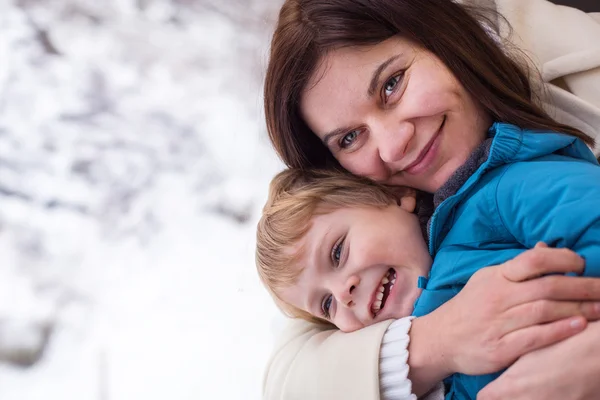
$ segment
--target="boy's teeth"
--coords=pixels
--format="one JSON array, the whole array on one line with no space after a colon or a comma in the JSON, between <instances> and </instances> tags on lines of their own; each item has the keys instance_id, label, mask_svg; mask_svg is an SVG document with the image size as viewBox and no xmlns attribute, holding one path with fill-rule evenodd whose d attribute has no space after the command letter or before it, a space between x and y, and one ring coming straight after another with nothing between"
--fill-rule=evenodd
<instances>
[{"instance_id":1,"label":"boy's teeth","mask_svg":"<svg viewBox=\"0 0 600 400\"><path fill-rule=\"evenodd\" d=\"M389 290L391 291L396 281L396 278L394 272L390 272L385 275L382 279L379 287L376 294L376 299L373 303L372 310L375 314L381 310L382 302L384 295L385 290L384 285L390 284Z\"/></svg>"}]
</instances>

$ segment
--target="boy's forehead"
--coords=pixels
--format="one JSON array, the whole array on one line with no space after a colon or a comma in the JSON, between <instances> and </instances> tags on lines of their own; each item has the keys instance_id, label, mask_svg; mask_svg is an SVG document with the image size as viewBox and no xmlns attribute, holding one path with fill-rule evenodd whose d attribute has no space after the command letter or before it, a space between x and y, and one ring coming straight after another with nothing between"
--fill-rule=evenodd
<instances>
[{"instance_id":1,"label":"boy's forehead","mask_svg":"<svg viewBox=\"0 0 600 400\"><path fill-rule=\"evenodd\" d=\"M282 250L289 260L288 271L292 272L293 271L297 273L298 278L302 273L306 264L306 235L305 235L293 243L290 244L284 248Z\"/></svg>"},{"instance_id":2,"label":"boy's forehead","mask_svg":"<svg viewBox=\"0 0 600 400\"><path fill-rule=\"evenodd\" d=\"M328 232L333 228L334 224L329 217L332 212L318 212L318 209L308 223L306 231L294 246L294 250L297 258L303 259L304 263L309 260L305 260L311 257L319 248L322 244Z\"/></svg>"},{"instance_id":3,"label":"boy's forehead","mask_svg":"<svg viewBox=\"0 0 600 400\"><path fill-rule=\"evenodd\" d=\"M295 283L284 286L277 291L280 298L286 303L304 311L311 313L310 304L310 297L313 289L309 283L311 281L303 276L303 272L301 272L300 276L298 276Z\"/></svg>"},{"instance_id":4,"label":"boy's forehead","mask_svg":"<svg viewBox=\"0 0 600 400\"><path fill-rule=\"evenodd\" d=\"M307 223L305 231L298 239L278 250L284 253L289 262L289 263L285 269L289 277L291 275L295 277L288 283L295 286L305 272L307 265L312 264L311 254L316 250L314 240L311 239L316 235L313 233L314 229L313 220L317 219L319 216L314 214Z\"/></svg>"},{"instance_id":5,"label":"boy's forehead","mask_svg":"<svg viewBox=\"0 0 600 400\"><path fill-rule=\"evenodd\" d=\"M337 239L332 237L339 229L341 222L336 218L332 218L332 213L315 215L312 219L305 234L290 250L294 252L295 262L299 264L301 268L307 272L316 273L320 270L320 266L324 261L324 259L330 252L329 246Z\"/></svg>"},{"instance_id":6,"label":"boy's forehead","mask_svg":"<svg viewBox=\"0 0 600 400\"><path fill-rule=\"evenodd\" d=\"M291 257L291 268L297 269L299 273L298 277L309 274L319 269L317 265L319 256L325 243L325 239L331 228L323 218L323 214L313 216L304 235L297 241L283 250Z\"/></svg>"},{"instance_id":7,"label":"boy's forehead","mask_svg":"<svg viewBox=\"0 0 600 400\"><path fill-rule=\"evenodd\" d=\"M322 280L319 276L320 269L317 265L310 263L307 257L300 257L291 263L290 268L298 274L293 281L279 290L279 294L283 300L292 305L307 312L312 314L311 304L314 300L315 291Z\"/></svg>"}]
</instances>

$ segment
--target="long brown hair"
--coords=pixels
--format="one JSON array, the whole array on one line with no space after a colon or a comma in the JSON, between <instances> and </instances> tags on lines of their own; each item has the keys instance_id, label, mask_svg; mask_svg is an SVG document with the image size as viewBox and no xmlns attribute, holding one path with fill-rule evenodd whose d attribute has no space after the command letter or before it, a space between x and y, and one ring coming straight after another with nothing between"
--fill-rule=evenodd
<instances>
[{"instance_id":1,"label":"long brown hair","mask_svg":"<svg viewBox=\"0 0 600 400\"><path fill-rule=\"evenodd\" d=\"M582 139L590 145L594 140L575 128L555 122L537 103L529 77L531 72L526 66L507 55L500 45L483 27L494 27L499 16L496 11L459 5L449 0L287 0L282 7L272 41L264 91L265 112L269 137L279 155L288 166L302 168L339 166L329 151L305 123L299 111L300 96L323 58L328 52L342 47L374 45L397 35L403 36L436 55L452 72L465 88L482 106L494 120L514 124L523 128L564 132Z\"/></svg>"}]
</instances>

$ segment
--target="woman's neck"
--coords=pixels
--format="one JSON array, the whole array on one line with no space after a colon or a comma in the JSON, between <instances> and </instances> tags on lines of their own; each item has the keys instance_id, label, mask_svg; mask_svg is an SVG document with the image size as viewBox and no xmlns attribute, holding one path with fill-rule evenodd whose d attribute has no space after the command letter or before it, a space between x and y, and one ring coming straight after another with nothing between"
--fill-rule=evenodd
<instances>
[{"instance_id":1,"label":"woman's neck","mask_svg":"<svg viewBox=\"0 0 600 400\"><path fill-rule=\"evenodd\" d=\"M458 168L445 184L440 187L433 195L433 209L435 210L443 201L457 192L476 171L488 158L492 142L492 138L488 138L476 148L463 165Z\"/></svg>"}]
</instances>

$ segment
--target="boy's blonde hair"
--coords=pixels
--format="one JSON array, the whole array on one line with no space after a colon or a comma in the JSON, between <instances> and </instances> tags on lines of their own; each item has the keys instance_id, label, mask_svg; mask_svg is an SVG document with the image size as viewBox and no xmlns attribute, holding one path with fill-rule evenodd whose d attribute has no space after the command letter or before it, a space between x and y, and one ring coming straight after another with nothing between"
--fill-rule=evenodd
<instances>
[{"instance_id":1,"label":"boy's blonde hair","mask_svg":"<svg viewBox=\"0 0 600 400\"><path fill-rule=\"evenodd\" d=\"M287 169L276 175L271 182L268 199L263 209L263 213L257 227L256 250L256 263L260 278L280 309L288 316L315 322L330 324L325 320L314 316L282 300L278 293L282 289L294 284L304 268L297 264L303 250L291 251L292 247L302 239L309 229L311 220L314 216L326 214L341 208L369 206L383 208L396 203L402 194L411 189L387 187L374 182L342 171Z\"/></svg>"}]
</instances>

